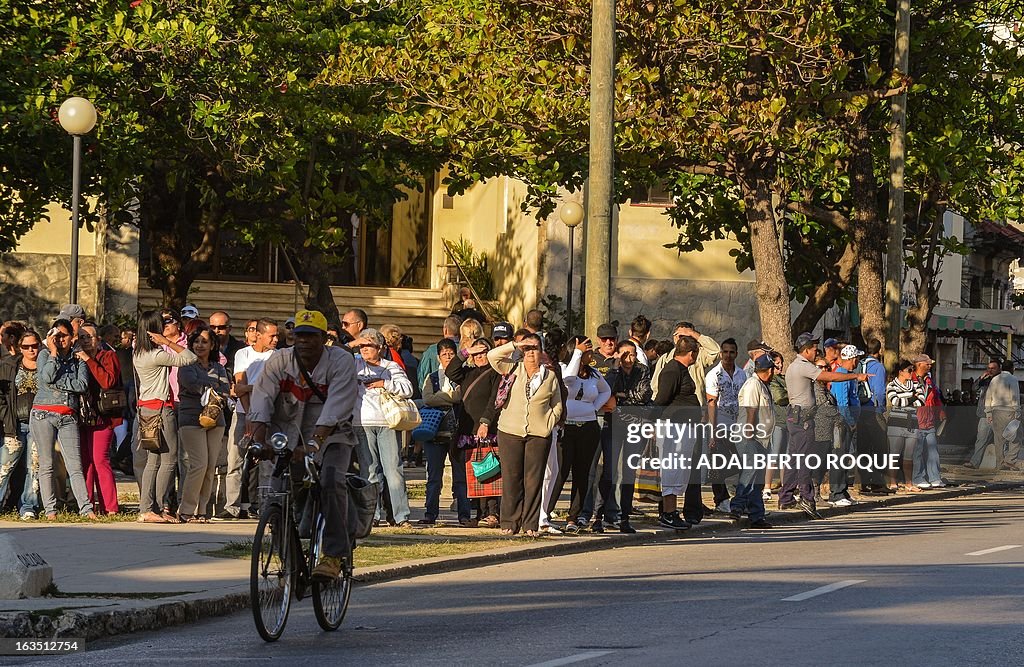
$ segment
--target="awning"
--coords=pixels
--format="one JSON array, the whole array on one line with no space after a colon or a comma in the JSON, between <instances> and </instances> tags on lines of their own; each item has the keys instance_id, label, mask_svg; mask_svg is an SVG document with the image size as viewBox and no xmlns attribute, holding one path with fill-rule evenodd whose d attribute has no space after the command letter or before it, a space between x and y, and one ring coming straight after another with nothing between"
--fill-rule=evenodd
<instances>
[{"instance_id":1,"label":"awning","mask_svg":"<svg viewBox=\"0 0 1024 667\"><path fill-rule=\"evenodd\" d=\"M961 317L956 317L933 314L930 319L928 325L928 330L939 332L972 333L1012 333L1013 329L1009 326L980 320Z\"/></svg>"},{"instance_id":2,"label":"awning","mask_svg":"<svg viewBox=\"0 0 1024 667\"><path fill-rule=\"evenodd\" d=\"M936 332L958 334L1007 334L1024 335L1024 310L976 309L944 307L935 307L929 320L928 329ZM850 316L851 326L856 327L861 323L856 303L851 303L850 308ZM902 327L907 328L906 309L903 309Z\"/></svg>"},{"instance_id":3,"label":"awning","mask_svg":"<svg viewBox=\"0 0 1024 667\"><path fill-rule=\"evenodd\" d=\"M1024 310L983 309L935 307L929 322L929 330L944 332L1019 334L1024 334Z\"/></svg>"}]
</instances>

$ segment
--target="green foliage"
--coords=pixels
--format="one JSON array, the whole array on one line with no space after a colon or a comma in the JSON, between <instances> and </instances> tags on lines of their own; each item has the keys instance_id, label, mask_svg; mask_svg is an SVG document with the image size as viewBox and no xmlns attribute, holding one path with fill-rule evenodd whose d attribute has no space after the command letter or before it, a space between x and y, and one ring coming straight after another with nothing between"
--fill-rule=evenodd
<instances>
[{"instance_id":1,"label":"green foliage","mask_svg":"<svg viewBox=\"0 0 1024 667\"><path fill-rule=\"evenodd\" d=\"M485 252L476 253L470 241L460 236L457 242L444 241L449 250L477 295L483 300L491 300L495 298L495 292L492 274L488 265L488 258Z\"/></svg>"},{"instance_id":2,"label":"green foliage","mask_svg":"<svg viewBox=\"0 0 1024 667\"><path fill-rule=\"evenodd\" d=\"M5 129L0 167L0 250L8 247L45 213L47 202L69 203L69 137L52 121L61 100L74 93L95 101L100 123L85 140L83 194L99 199L100 207L85 214L87 222L104 213L114 224L138 224L153 251L152 282L184 299L190 279L208 259L222 225L235 226L246 241L278 240L317 252L347 249L351 215L356 214L373 226L388 222L392 204L405 196L401 187L417 187L420 173L432 171L439 158L424 151L409 152L402 141L381 131L381 115L365 90L315 87L324 57L352 36L374 34L373 21L364 21L343 2L310 3L305 0L213 0L201 3L107 0L76 4L54 0L14 0L0 4L0 18L6 29L0 39L0 119Z\"/></svg>"},{"instance_id":3,"label":"green foliage","mask_svg":"<svg viewBox=\"0 0 1024 667\"><path fill-rule=\"evenodd\" d=\"M553 294L548 294L541 300L539 307L544 313L544 319L546 328L557 327L571 335L574 333L568 327L570 313L564 299L560 296ZM570 311L574 329L580 328L584 322L584 311L580 303L581 308Z\"/></svg>"}]
</instances>

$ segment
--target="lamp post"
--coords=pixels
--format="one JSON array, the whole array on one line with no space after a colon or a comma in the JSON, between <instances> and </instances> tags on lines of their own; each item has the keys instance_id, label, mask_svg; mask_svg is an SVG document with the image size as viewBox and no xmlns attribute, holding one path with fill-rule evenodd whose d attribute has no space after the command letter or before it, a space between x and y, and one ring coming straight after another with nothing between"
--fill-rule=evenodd
<instances>
[{"instance_id":1,"label":"lamp post","mask_svg":"<svg viewBox=\"0 0 1024 667\"><path fill-rule=\"evenodd\" d=\"M566 333L568 337L574 334L572 328L573 322L573 278L574 256L574 229L582 223L584 215L584 209L578 202L570 201L562 205L559 210L559 217L569 230L569 256L566 307Z\"/></svg>"},{"instance_id":2,"label":"lamp post","mask_svg":"<svg viewBox=\"0 0 1024 667\"><path fill-rule=\"evenodd\" d=\"M79 97L71 97L63 102L58 113L58 120L63 129L73 136L72 211L71 232L70 293L69 303L78 303L78 284L79 222L81 139L82 135L89 133L95 126L97 117L95 108L89 100Z\"/></svg>"}]
</instances>

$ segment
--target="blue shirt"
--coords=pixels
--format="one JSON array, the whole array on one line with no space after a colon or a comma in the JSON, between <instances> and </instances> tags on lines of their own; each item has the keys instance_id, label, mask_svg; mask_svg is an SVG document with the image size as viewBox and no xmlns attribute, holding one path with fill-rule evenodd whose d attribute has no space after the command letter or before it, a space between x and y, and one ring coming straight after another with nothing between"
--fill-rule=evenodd
<instances>
[{"instance_id":1,"label":"blue shirt","mask_svg":"<svg viewBox=\"0 0 1024 667\"><path fill-rule=\"evenodd\" d=\"M872 395L869 404L874 408L884 410L885 406L886 384L886 374L884 366L877 358L869 356L864 362L865 373L874 376L868 378L867 383Z\"/></svg>"},{"instance_id":2,"label":"blue shirt","mask_svg":"<svg viewBox=\"0 0 1024 667\"><path fill-rule=\"evenodd\" d=\"M858 396L857 388L858 380L849 380L851 381L837 382L831 382L831 393L836 399L837 407L842 417L851 426L855 425L860 413L860 402ZM852 372L840 366L835 369L837 373L847 374Z\"/></svg>"}]
</instances>

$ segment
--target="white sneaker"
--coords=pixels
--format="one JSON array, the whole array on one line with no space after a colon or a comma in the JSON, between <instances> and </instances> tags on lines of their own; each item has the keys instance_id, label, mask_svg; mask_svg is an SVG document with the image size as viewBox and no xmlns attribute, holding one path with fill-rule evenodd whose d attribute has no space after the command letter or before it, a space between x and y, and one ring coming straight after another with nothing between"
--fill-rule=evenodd
<instances>
[{"instance_id":1,"label":"white sneaker","mask_svg":"<svg viewBox=\"0 0 1024 667\"><path fill-rule=\"evenodd\" d=\"M943 482L939 482L937 483L930 484L931 488L946 488L947 484Z\"/></svg>"},{"instance_id":2,"label":"white sneaker","mask_svg":"<svg viewBox=\"0 0 1024 667\"><path fill-rule=\"evenodd\" d=\"M731 500L724 500L718 504L715 510L720 513L727 514L731 512Z\"/></svg>"},{"instance_id":3,"label":"white sneaker","mask_svg":"<svg viewBox=\"0 0 1024 667\"><path fill-rule=\"evenodd\" d=\"M854 504L850 499L844 498L839 499L841 500L835 501L830 501L829 505L833 507L848 507Z\"/></svg>"},{"instance_id":4,"label":"white sneaker","mask_svg":"<svg viewBox=\"0 0 1024 667\"><path fill-rule=\"evenodd\" d=\"M561 535L564 533L562 531L554 526L550 525L546 525L541 527L540 525L539 532L550 535Z\"/></svg>"},{"instance_id":5,"label":"white sneaker","mask_svg":"<svg viewBox=\"0 0 1024 667\"><path fill-rule=\"evenodd\" d=\"M932 488L933 485L927 482L922 482L924 483L917 484L918 487L923 489L927 489Z\"/></svg>"},{"instance_id":6,"label":"white sneaker","mask_svg":"<svg viewBox=\"0 0 1024 667\"><path fill-rule=\"evenodd\" d=\"M35 513L31 511L26 511L25 513L21 514L20 519L22 521L33 521L37 519L37 517Z\"/></svg>"},{"instance_id":7,"label":"white sneaker","mask_svg":"<svg viewBox=\"0 0 1024 667\"><path fill-rule=\"evenodd\" d=\"M762 493L762 499L766 502L771 501L772 497L772 493L770 489L765 489Z\"/></svg>"}]
</instances>

